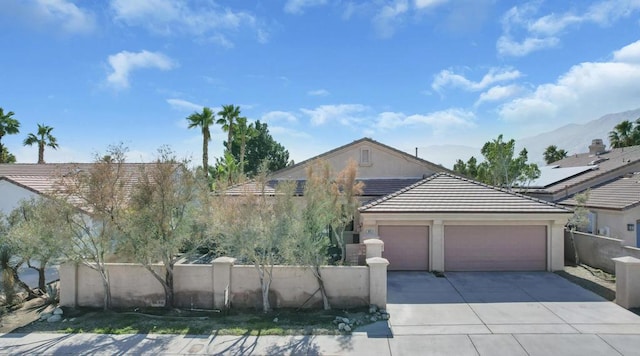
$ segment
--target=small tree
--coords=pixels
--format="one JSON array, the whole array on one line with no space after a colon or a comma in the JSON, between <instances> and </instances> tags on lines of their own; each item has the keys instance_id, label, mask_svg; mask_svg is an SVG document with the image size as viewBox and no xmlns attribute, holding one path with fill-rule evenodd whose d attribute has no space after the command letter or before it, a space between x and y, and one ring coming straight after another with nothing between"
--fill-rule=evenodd
<instances>
[{"instance_id":1,"label":"small tree","mask_svg":"<svg viewBox=\"0 0 640 356\"><path fill-rule=\"evenodd\" d=\"M56 261L62 255L63 241L70 233L67 225L59 222L61 203L51 198L39 197L24 201L12 211L10 220L12 224L7 234L9 240L15 248L15 253L25 261L28 267L38 272L38 287L42 292L46 291L45 271L49 264Z\"/></svg>"},{"instance_id":2,"label":"small tree","mask_svg":"<svg viewBox=\"0 0 640 356\"><path fill-rule=\"evenodd\" d=\"M270 287L273 276L273 266L284 261L287 254L284 250L291 245L290 239L295 238L293 226L295 219L293 205L293 198L294 188L293 184L279 184L274 196L267 196L267 183L264 169L258 176L252 186L256 187L257 191L250 189L238 196L230 196L223 193L217 195L213 200L215 215L214 231L219 237L217 241L219 250L254 266L260 280L262 299L262 310L266 313L271 311L269 296Z\"/></svg>"},{"instance_id":3,"label":"small tree","mask_svg":"<svg viewBox=\"0 0 640 356\"><path fill-rule=\"evenodd\" d=\"M59 178L59 193L75 205L63 204L59 212L61 215L60 222L67 224L70 233L64 241L65 247L63 251L68 259L79 262L98 272L102 280L104 296L103 309L111 309L111 290L106 258L113 253L122 240L121 229L123 222L123 216L128 203L128 195L127 190L131 183L132 177L125 167L125 156L127 149L121 145L109 147L107 156L96 155L96 160L88 171L75 171Z\"/></svg>"},{"instance_id":4,"label":"small tree","mask_svg":"<svg viewBox=\"0 0 640 356\"><path fill-rule=\"evenodd\" d=\"M15 297L15 286L17 285L26 292L29 298L38 297L29 286L20 279L18 272L19 268L24 264L24 259L16 253L17 249L17 245L9 237L9 233L12 224L10 220L0 213L0 270L2 273L2 282L6 300L8 305L13 304Z\"/></svg>"},{"instance_id":5,"label":"small tree","mask_svg":"<svg viewBox=\"0 0 640 356\"><path fill-rule=\"evenodd\" d=\"M154 164L146 167L142 170L140 180L134 185L130 205L127 211L127 221L124 226L125 250L130 252L136 261L142 264L163 287L165 294L165 307L174 307L174 267L180 256L179 253L189 240L196 203L198 185L194 175L187 167L187 162L179 162L172 151L167 147L163 147L158 150L158 157ZM157 261L161 261L165 271L164 276L152 267Z\"/></svg>"},{"instance_id":6,"label":"small tree","mask_svg":"<svg viewBox=\"0 0 640 356\"><path fill-rule=\"evenodd\" d=\"M590 224L589 215L589 211L586 205L589 199L590 189L583 192L575 195L574 199L576 203L573 216L569 219L567 225L569 229L570 233L571 242L574 250L574 256L576 264L579 264L579 256L577 248L575 243L575 239L574 232L583 229Z\"/></svg>"}]
</instances>

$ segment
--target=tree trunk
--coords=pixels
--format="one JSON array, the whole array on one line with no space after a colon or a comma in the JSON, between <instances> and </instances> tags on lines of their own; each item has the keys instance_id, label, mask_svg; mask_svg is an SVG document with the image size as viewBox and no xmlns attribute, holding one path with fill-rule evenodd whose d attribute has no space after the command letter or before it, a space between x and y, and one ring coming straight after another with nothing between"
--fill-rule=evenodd
<instances>
[{"instance_id":1,"label":"tree trunk","mask_svg":"<svg viewBox=\"0 0 640 356\"><path fill-rule=\"evenodd\" d=\"M14 268L10 267L9 270L10 270L13 277L14 282L20 286L28 295L28 299L34 298L38 297L28 285L21 280L18 274L17 269L18 268Z\"/></svg>"},{"instance_id":2,"label":"tree trunk","mask_svg":"<svg viewBox=\"0 0 640 356\"><path fill-rule=\"evenodd\" d=\"M270 276L267 278L267 273L264 267L257 263L255 263L254 266L258 270L259 278L261 286L262 297L263 313L267 313L271 311L271 308L269 298L269 293L271 280Z\"/></svg>"},{"instance_id":3,"label":"tree trunk","mask_svg":"<svg viewBox=\"0 0 640 356\"><path fill-rule=\"evenodd\" d=\"M110 310L111 308L111 296L109 280L108 275L108 271L104 270L104 266L99 266L100 270L100 274L102 278L102 282L104 291L103 308L103 310Z\"/></svg>"},{"instance_id":4,"label":"tree trunk","mask_svg":"<svg viewBox=\"0 0 640 356\"><path fill-rule=\"evenodd\" d=\"M323 309L326 310L330 310L331 308L326 292L326 291L322 277L320 271L320 267L316 265L312 269L312 271L318 282L321 293L321 294L323 301Z\"/></svg>"},{"instance_id":5,"label":"tree trunk","mask_svg":"<svg viewBox=\"0 0 640 356\"><path fill-rule=\"evenodd\" d=\"M165 283L164 288L165 286L165 307L168 308L173 308L174 306L174 294L173 283L174 279L173 278L172 267L166 266Z\"/></svg>"},{"instance_id":6,"label":"tree trunk","mask_svg":"<svg viewBox=\"0 0 640 356\"><path fill-rule=\"evenodd\" d=\"M244 174L244 160L246 147L246 143L244 137L241 143L240 158L240 173L243 174Z\"/></svg>"},{"instance_id":7,"label":"tree trunk","mask_svg":"<svg viewBox=\"0 0 640 356\"><path fill-rule=\"evenodd\" d=\"M209 140L207 133L203 134L203 167L205 178L209 177L208 176L208 138Z\"/></svg>"},{"instance_id":8,"label":"tree trunk","mask_svg":"<svg viewBox=\"0 0 640 356\"><path fill-rule=\"evenodd\" d=\"M39 141L38 159L38 164L44 164L44 149L45 149L44 145L44 141L40 142Z\"/></svg>"},{"instance_id":9,"label":"tree trunk","mask_svg":"<svg viewBox=\"0 0 640 356\"><path fill-rule=\"evenodd\" d=\"M578 265L580 264L579 258L578 251L575 241L574 231L572 228L570 231L570 238L572 246L574 250L574 254L575 264Z\"/></svg>"},{"instance_id":10,"label":"tree trunk","mask_svg":"<svg viewBox=\"0 0 640 356\"><path fill-rule=\"evenodd\" d=\"M27 266L32 269L36 270L38 273L38 287L42 292L46 292L46 275L45 277L46 262L42 262L40 263L40 267L32 266L28 260L27 262Z\"/></svg>"}]
</instances>

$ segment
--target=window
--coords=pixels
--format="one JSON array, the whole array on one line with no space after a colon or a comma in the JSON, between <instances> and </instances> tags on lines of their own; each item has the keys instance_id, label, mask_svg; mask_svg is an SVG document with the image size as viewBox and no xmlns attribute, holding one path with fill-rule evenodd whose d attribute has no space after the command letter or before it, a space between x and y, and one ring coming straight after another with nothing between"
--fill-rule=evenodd
<instances>
[{"instance_id":1,"label":"window","mask_svg":"<svg viewBox=\"0 0 640 356\"><path fill-rule=\"evenodd\" d=\"M360 166L369 166L372 164L371 161L371 153L369 148L361 148L360 153Z\"/></svg>"}]
</instances>

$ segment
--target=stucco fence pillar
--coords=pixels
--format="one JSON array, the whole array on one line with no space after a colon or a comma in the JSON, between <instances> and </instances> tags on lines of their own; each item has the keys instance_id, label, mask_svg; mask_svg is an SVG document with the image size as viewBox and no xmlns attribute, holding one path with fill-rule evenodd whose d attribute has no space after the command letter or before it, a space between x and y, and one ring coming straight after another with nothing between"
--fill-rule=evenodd
<instances>
[{"instance_id":1,"label":"stucco fence pillar","mask_svg":"<svg viewBox=\"0 0 640 356\"><path fill-rule=\"evenodd\" d=\"M377 306L380 309L386 309L387 299L387 267L389 264L388 260L380 257L366 258L366 262L369 267L369 298L370 304Z\"/></svg>"},{"instance_id":2,"label":"stucco fence pillar","mask_svg":"<svg viewBox=\"0 0 640 356\"><path fill-rule=\"evenodd\" d=\"M78 267L77 263L70 262L66 262L61 264L59 268L60 290L60 305L62 306L75 308L77 305L77 298L78 280L77 275Z\"/></svg>"},{"instance_id":3,"label":"stucco fence pillar","mask_svg":"<svg viewBox=\"0 0 640 356\"><path fill-rule=\"evenodd\" d=\"M382 257L382 253L384 250L384 242L378 238L377 237L375 238L370 238L363 241L363 242L365 246L366 254L366 258L378 257Z\"/></svg>"},{"instance_id":4,"label":"stucco fence pillar","mask_svg":"<svg viewBox=\"0 0 640 356\"><path fill-rule=\"evenodd\" d=\"M621 306L628 309L631 308L640 307L640 259L628 256L611 259L615 262L616 288L616 303Z\"/></svg>"},{"instance_id":5,"label":"stucco fence pillar","mask_svg":"<svg viewBox=\"0 0 640 356\"><path fill-rule=\"evenodd\" d=\"M236 260L235 258L227 257L219 257L213 260L213 271L214 309L229 309L229 304L231 285L231 270Z\"/></svg>"}]
</instances>

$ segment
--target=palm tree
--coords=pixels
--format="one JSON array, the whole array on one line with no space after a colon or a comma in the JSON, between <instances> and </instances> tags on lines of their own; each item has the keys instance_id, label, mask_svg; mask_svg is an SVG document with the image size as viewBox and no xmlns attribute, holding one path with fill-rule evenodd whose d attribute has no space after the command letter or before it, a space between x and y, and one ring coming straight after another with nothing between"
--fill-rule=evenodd
<instances>
[{"instance_id":1,"label":"palm tree","mask_svg":"<svg viewBox=\"0 0 640 356\"><path fill-rule=\"evenodd\" d=\"M240 169L240 173L243 174L244 172L244 161L246 150L246 142L257 134L253 126L253 123L247 125L247 117L239 117L237 121L237 133L240 138L240 157L239 161Z\"/></svg>"},{"instance_id":2,"label":"palm tree","mask_svg":"<svg viewBox=\"0 0 640 356\"><path fill-rule=\"evenodd\" d=\"M30 133L24 141L22 145L28 146L38 143L38 164L44 164L44 154L45 146L51 147L52 149L56 149L59 147L56 139L51 133L54 127L47 126L43 124L38 124L38 129L37 134Z\"/></svg>"},{"instance_id":3,"label":"palm tree","mask_svg":"<svg viewBox=\"0 0 640 356\"><path fill-rule=\"evenodd\" d=\"M232 105L223 105L222 110L218 112L218 115L222 117L218 119L216 123L222 125L222 130L228 133L228 138L226 144L227 151L231 152L232 142L233 137L236 126L236 122L240 115L240 107Z\"/></svg>"},{"instance_id":4,"label":"palm tree","mask_svg":"<svg viewBox=\"0 0 640 356\"><path fill-rule=\"evenodd\" d=\"M203 137L203 168L205 177L208 177L208 143L211 139L209 127L214 123L215 115L209 107L205 107L202 109L202 113L195 112L186 118L189 122L188 128L200 127Z\"/></svg>"},{"instance_id":5,"label":"palm tree","mask_svg":"<svg viewBox=\"0 0 640 356\"><path fill-rule=\"evenodd\" d=\"M633 123L627 120L624 120L615 126L613 131L609 132L609 137L612 148L619 148L624 147L631 146L635 144L634 139L634 130Z\"/></svg>"},{"instance_id":6,"label":"palm tree","mask_svg":"<svg viewBox=\"0 0 640 356\"><path fill-rule=\"evenodd\" d=\"M550 164L557 161L567 157L567 151L563 149L557 149L559 148L555 145L549 145L545 150L543 154L544 159L547 164Z\"/></svg>"},{"instance_id":7,"label":"palm tree","mask_svg":"<svg viewBox=\"0 0 640 356\"><path fill-rule=\"evenodd\" d=\"M18 134L20 124L17 120L13 118L14 112L10 111L5 114L3 109L0 107L0 163L5 163L5 152L9 152L2 146L1 140L5 135Z\"/></svg>"}]
</instances>

